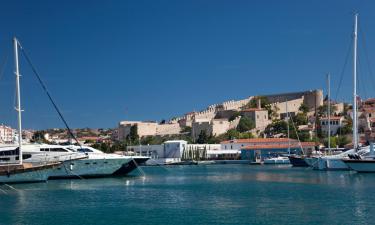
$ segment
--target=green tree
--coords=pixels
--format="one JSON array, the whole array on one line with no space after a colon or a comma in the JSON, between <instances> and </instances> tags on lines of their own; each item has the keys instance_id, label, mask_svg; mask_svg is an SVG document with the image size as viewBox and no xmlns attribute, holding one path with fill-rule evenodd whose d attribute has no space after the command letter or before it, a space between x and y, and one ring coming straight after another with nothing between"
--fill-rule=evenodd
<instances>
[{"instance_id":1,"label":"green tree","mask_svg":"<svg viewBox=\"0 0 375 225\"><path fill-rule=\"evenodd\" d=\"M227 140L238 139L240 134L240 132L238 132L238 131L234 129L231 129L227 131L225 135L226 136L225 139Z\"/></svg>"},{"instance_id":2,"label":"green tree","mask_svg":"<svg viewBox=\"0 0 375 225\"><path fill-rule=\"evenodd\" d=\"M235 120L239 115L240 117L240 112L237 112L237 111L233 113L233 116L232 114L228 120L228 121L232 121Z\"/></svg>"},{"instance_id":3,"label":"green tree","mask_svg":"<svg viewBox=\"0 0 375 225\"><path fill-rule=\"evenodd\" d=\"M134 145L140 144L139 143L139 141L138 128L136 124L131 126L129 134L126 138L127 143Z\"/></svg>"},{"instance_id":4,"label":"green tree","mask_svg":"<svg viewBox=\"0 0 375 225\"><path fill-rule=\"evenodd\" d=\"M337 144L337 137L330 137L330 144L329 148L336 148ZM324 145L328 147L328 139L327 137L324 141Z\"/></svg>"},{"instance_id":5,"label":"green tree","mask_svg":"<svg viewBox=\"0 0 375 225\"><path fill-rule=\"evenodd\" d=\"M278 112L280 109L276 106L278 105L274 105L272 109L270 114L269 115L271 120L276 120L279 116Z\"/></svg>"},{"instance_id":6,"label":"green tree","mask_svg":"<svg viewBox=\"0 0 375 225\"><path fill-rule=\"evenodd\" d=\"M48 140L45 139L45 136L46 132L42 130L34 132L33 136L32 137L31 142L42 143L49 143Z\"/></svg>"},{"instance_id":7,"label":"green tree","mask_svg":"<svg viewBox=\"0 0 375 225\"><path fill-rule=\"evenodd\" d=\"M293 117L293 121L297 126L302 125L306 125L308 123L308 119L306 114L302 113L296 113L298 114Z\"/></svg>"},{"instance_id":8,"label":"green tree","mask_svg":"<svg viewBox=\"0 0 375 225\"><path fill-rule=\"evenodd\" d=\"M204 144L208 142L208 136L205 130L201 130L201 131L198 137L197 142L199 144Z\"/></svg>"},{"instance_id":9,"label":"green tree","mask_svg":"<svg viewBox=\"0 0 375 225\"><path fill-rule=\"evenodd\" d=\"M268 136L270 136L281 133L286 133L287 131L287 126L288 126L286 121L282 120L277 120L275 121L274 121L266 127L264 133Z\"/></svg>"},{"instance_id":10,"label":"green tree","mask_svg":"<svg viewBox=\"0 0 375 225\"><path fill-rule=\"evenodd\" d=\"M351 118L349 117L347 117L345 122L343 126L339 128L337 132L340 135L344 135L353 133L352 132L352 125L353 127L352 123L353 123Z\"/></svg>"},{"instance_id":11,"label":"green tree","mask_svg":"<svg viewBox=\"0 0 375 225\"><path fill-rule=\"evenodd\" d=\"M254 138L254 135L252 133L246 132L244 133L240 133L239 136L240 139L247 139Z\"/></svg>"},{"instance_id":12,"label":"green tree","mask_svg":"<svg viewBox=\"0 0 375 225\"><path fill-rule=\"evenodd\" d=\"M248 131L255 128L255 124L252 120L247 117L241 117L241 118L237 127L237 129L239 132L243 132Z\"/></svg>"},{"instance_id":13,"label":"green tree","mask_svg":"<svg viewBox=\"0 0 375 225\"><path fill-rule=\"evenodd\" d=\"M299 108L299 112L300 110L303 114L307 114L309 111L309 107L305 104L303 102Z\"/></svg>"},{"instance_id":14,"label":"green tree","mask_svg":"<svg viewBox=\"0 0 375 225\"><path fill-rule=\"evenodd\" d=\"M180 133L185 133L190 134L192 130L192 127L188 126L186 126L182 128Z\"/></svg>"},{"instance_id":15,"label":"green tree","mask_svg":"<svg viewBox=\"0 0 375 225\"><path fill-rule=\"evenodd\" d=\"M352 141L348 139L347 136L338 136L337 141L337 145L341 148L342 148L347 144L351 142Z\"/></svg>"},{"instance_id":16,"label":"green tree","mask_svg":"<svg viewBox=\"0 0 375 225\"><path fill-rule=\"evenodd\" d=\"M277 108L275 112L274 113L271 105L267 97L263 96L257 96L253 98L241 109L255 108L257 107L258 101L259 99L261 102L261 108L263 108L267 110L268 112L268 116L272 118L271 115L276 112L277 114Z\"/></svg>"}]
</instances>

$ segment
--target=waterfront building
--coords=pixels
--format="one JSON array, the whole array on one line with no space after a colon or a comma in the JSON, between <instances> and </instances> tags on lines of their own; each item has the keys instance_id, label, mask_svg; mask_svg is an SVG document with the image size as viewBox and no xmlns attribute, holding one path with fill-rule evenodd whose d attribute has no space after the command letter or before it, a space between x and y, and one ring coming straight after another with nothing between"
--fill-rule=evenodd
<instances>
[{"instance_id":1,"label":"waterfront building","mask_svg":"<svg viewBox=\"0 0 375 225\"><path fill-rule=\"evenodd\" d=\"M302 148L304 153L310 153L314 150L315 146L315 142L303 142L299 143L295 139L290 139L290 145L288 139L280 141L274 142L269 140L265 142L253 142L253 144L245 146L241 148L241 160L249 160L252 162L258 161L262 161L267 158L274 157L279 155L292 154L302 154Z\"/></svg>"},{"instance_id":2,"label":"waterfront building","mask_svg":"<svg viewBox=\"0 0 375 225\"><path fill-rule=\"evenodd\" d=\"M337 134L339 129L343 127L344 116L331 116L330 119L330 126L331 136ZM324 118L320 118L320 122L321 128L323 133L328 134L328 130L329 124L328 117L322 117Z\"/></svg>"},{"instance_id":3,"label":"waterfront building","mask_svg":"<svg viewBox=\"0 0 375 225\"><path fill-rule=\"evenodd\" d=\"M237 139L224 141L220 143L223 150L230 149L240 150L246 147L268 146L275 146L277 145L282 146L287 145L290 143L292 145L299 145L299 144L298 140L285 138L251 138L249 139ZM300 142L302 143L306 143L301 146L303 147L305 152L312 151L314 149L310 147L315 145L315 143L311 142Z\"/></svg>"}]
</instances>

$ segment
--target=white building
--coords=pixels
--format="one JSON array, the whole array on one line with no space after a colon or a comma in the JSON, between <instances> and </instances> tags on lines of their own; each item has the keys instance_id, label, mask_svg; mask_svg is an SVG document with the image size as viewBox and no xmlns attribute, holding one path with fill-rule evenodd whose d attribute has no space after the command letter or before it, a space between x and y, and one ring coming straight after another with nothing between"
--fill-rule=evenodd
<instances>
[{"instance_id":1,"label":"white building","mask_svg":"<svg viewBox=\"0 0 375 225\"><path fill-rule=\"evenodd\" d=\"M0 125L0 143L11 143L15 141L16 135L16 130L11 128L11 127L3 125Z\"/></svg>"},{"instance_id":2,"label":"white building","mask_svg":"<svg viewBox=\"0 0 375 225\"><path fill-rule=\"evenodd\" d=\"M331 117L330 118L330 126L331 134L329 135L336 135L340 127L341 128L343 125L344 117L342 116L333 116ZM328 127L329 129L328 117L324 117L320 119L320 123L321 127L323 133L328 134Z\"/></svg>"}]
</instances>

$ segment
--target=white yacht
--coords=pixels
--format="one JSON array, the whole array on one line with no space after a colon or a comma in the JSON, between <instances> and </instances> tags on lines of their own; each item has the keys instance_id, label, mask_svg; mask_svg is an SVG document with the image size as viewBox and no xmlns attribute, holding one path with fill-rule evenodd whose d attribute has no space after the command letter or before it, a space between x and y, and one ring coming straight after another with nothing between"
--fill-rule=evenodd
<instances>
[{"instance_id":1,"label":"white yacht","mask_svg":"<svg viewBox=\"0 0 375 225\"><path fill-rule=\"evenodd\" d=\"M285 156L278 156L276 157L275 157L264 159L264 164L290 164L289 158Z\"/></svg>"},{"instance_id":2,"label":"white yacht","mask_svg":"<svg viewBox=\"0 0 375 225\"><path fill-rule=\"evenodd\" d=\"M123 166L128 164L133 158L112 154L107 154L100 152L88 152L88 149L83 152L74 151L71 147L58 145L36 144L29 144L27 145L23 145L23 154L24 162L35 165L50 163L59 163L61 164L48 172L48 179L76 178L85 177L103 177L112 175ZM12 160L12 157L16 157L15 155L3 154L7 151L0 150L0 161L8 160L8 159ZM17 148L13 147L16 152Z\"/></svg>"},{"instance_id":3,"label":"white yacht","mask_svg":"<svg viewBox=\"0 0 375 225\"><path fill-rule=\"evenodd\" d=\"M96 158L109 157L116 158L127 159L128 161L122 165L119 169L115 171L112 175L118 176L122 176L126 175L135 169L140 165L144 164L146 161L150 159L150 157L142 156L129 156L114 154L105 153L99 150L89 146L81 146L71 145L67 148L75 152L79 152L87 154L89 158Z\"/></svg>"}]
</instances>

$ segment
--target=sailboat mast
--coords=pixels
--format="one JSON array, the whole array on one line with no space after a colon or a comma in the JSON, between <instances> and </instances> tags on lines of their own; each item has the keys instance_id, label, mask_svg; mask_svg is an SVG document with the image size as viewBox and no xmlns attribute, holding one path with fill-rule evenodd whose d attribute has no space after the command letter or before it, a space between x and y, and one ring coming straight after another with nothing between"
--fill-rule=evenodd
<instances>
[{"instance_id":1,"label":"sailboat mast","mask_svg":"<svg viewBox=\"0 0 375 225\"><path fill-rule=\"evenodd\" d=\"M358 145L358 136L357 131L358 133L357 120L357 26L358 18L357 20L358 15L356 12L354 16L354 20L353 45L353 145L354 149L357 149Z\"/></svg>"},{"instance_id":2,"label":"sailboat mast","mask_svg":"<svg viewBox=\"0 0 375 225\"><path fill-rule=\"evenodd\" d=\"M286 98L286 111L287 125L287 129L288 145L288 153L290 156L290 135L289 124L289 120L288 105L288 101Z\"/></svg>"},{"instance_id":3,"label":"sailboat mast","mask_svg":"<svg viewBox=\"0 0 375 225\"><path fill-rule=\"evenodd\" d=\"M327 77L327 83L328 91L327 89L328 95L327 103L328 111L327 109L328 113L328 147L330 153L331 151L331 144L330 146L331 142L330 138L331 136L331 122L330 117L331 113L330 100L330 75L328 72Z\"/></svg>"},{"instance_id":4,"label":"sailboat mast","mask_svg":"<svg viewBox=\"0 0 375 225\"><path fill-rule=\"evenodd\" d=\"M16 78L16 83L17 103L16 110L18 113L18 130L19 158L19 162L21 165L23 161L22 152L22 122L21 111L22 113L21 107L20 88L20 76L19 71L18 52L18 41L14 36L13 40L14 48L15 72Z\"/></svg>"}]
</instances>

